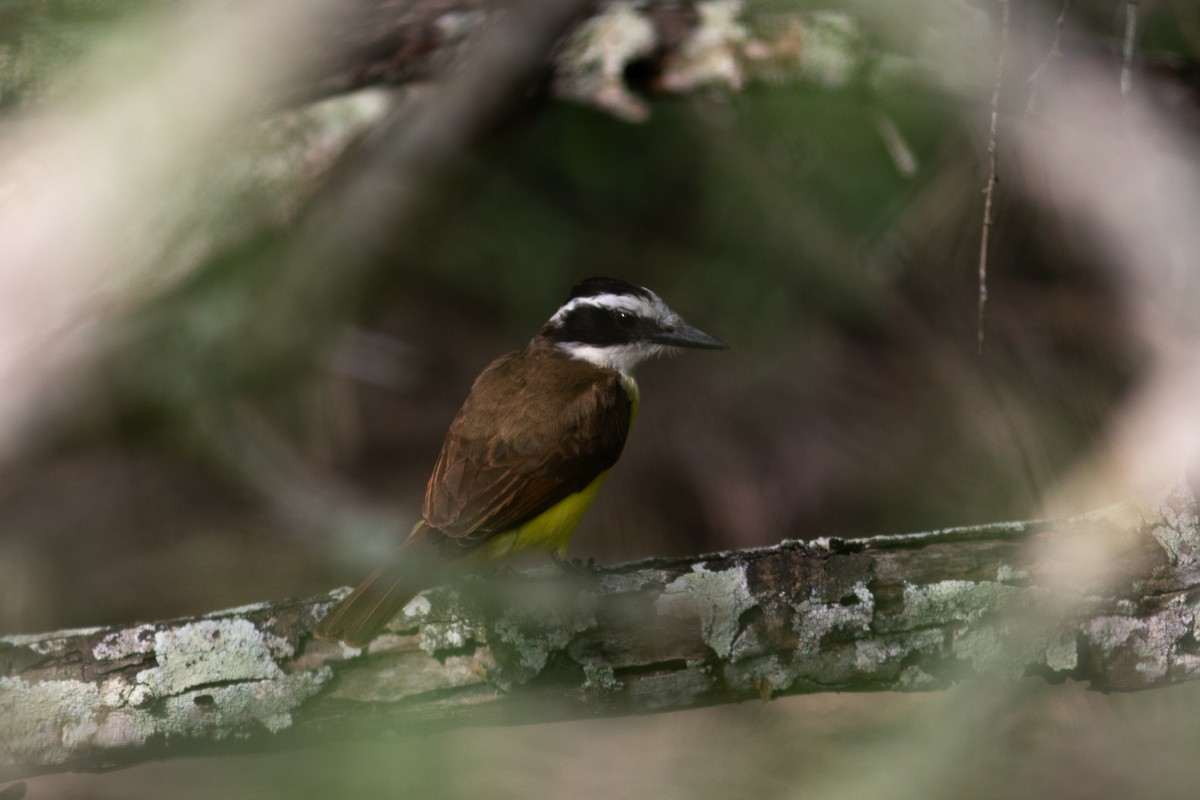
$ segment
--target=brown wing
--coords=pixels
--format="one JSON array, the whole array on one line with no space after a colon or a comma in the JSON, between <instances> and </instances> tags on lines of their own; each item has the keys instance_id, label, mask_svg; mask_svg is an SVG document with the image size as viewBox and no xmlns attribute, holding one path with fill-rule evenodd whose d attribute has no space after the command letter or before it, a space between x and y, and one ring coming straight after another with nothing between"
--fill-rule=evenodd
<instances>
[{"instance_id":1,"label":"brown wing","mask_svg":"<svg viewBox=\"0 0 1200 800\"><path fill-rule=\"evenodd\" d=\"M475 544L493 534L508 530L544 511L568 495L582 489L618 460L631 423L632 403L616 371L600 368L548 350L523 350L499 358L481 374L451 426L426 490L424 516L429 526L464 545Z\"/></svg>"}]
</instances>

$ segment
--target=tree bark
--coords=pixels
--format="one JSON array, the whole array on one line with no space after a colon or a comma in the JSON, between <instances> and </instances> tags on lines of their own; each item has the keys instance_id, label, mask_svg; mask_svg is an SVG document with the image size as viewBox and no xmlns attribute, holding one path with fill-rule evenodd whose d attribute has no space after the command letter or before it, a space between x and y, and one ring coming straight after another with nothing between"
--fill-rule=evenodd
<instances>
[{"instance_id":1,"label":"tree bark","mask_svg":"<svg viewBox=\"0 0 1200 800\"><path fill-rule=\"evenodd\" d=\"M1126 505L1062 522L1022 522L850 540L785 541L777 546L680 559L639 561L566 576L556 569L464 580L420 595L365 651L311 638L315 623L341 592L300 601L273 602L170 621L0 638L0 780L56 771L117 768L164 756L290 747L324 738L358 736L399 728L549 721L603 715L649 713L811 692L938 690L972 677L1040 675L1051 681L1081 680L1102 691L1140 690L1190 680L1200 675L1194 615L1200 598L1200 527L1193 493L1179 486L1151 510ZM1070 582L1038 553L1082 551L1104 543L1121 567L1119 576Z\"/></svg>"}]
</instances>

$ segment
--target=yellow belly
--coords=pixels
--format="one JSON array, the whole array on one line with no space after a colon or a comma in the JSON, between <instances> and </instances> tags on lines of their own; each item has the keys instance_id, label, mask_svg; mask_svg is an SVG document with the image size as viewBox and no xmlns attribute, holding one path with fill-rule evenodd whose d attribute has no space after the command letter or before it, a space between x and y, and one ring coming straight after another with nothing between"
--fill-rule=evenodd
<instances>
[{"instance_id":1,"label":"yellow belly","mask_svg":"<svg viewBox=\"0 0 1200 800\"><path fill-rule=\"evenodd\" d=\"M559 557L565 557L571 536L607 478L609 470L605 470L581 491L569 495L558 503L512 530L493 536L482 548L484 558L488 560L500 560L526 550L535 549L550 551ZM636 416L640 399L637 383L630 376L622 375L622 383L631 401L630 428Z\"/></svg>"},{"instance_id":2,"label":"yellow belly","mask_svg":"<svg viewBox=\"0 0 1200 800\"><path fill-rule=\"evenodd\" d=\"M560 557L565 556L571 535L594 500L597 493L607 477L609 471L604 471L580 492L573 493L545 511L514 529L494 536L483 546L487 560L499 560L529 549L550 550Z\"/></svg>"}]
</instances>

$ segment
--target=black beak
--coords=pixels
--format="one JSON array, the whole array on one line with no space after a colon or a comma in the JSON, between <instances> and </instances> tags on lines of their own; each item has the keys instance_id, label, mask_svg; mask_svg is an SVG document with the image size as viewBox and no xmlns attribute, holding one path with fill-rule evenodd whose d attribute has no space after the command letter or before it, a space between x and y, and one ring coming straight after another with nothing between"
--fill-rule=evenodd
<instances>
[{"instance_id":1,"label":"black beak","mask_svg":"<svg viewBox=\"0 0 1200 800\"><path fill-rule=\"evenodd\" d=\"M650 338L652 342L669 346L702 349L727 349L728 345L723 341L696 328L679 319L671 328L661 328L653 333Z\"/></svg>"}]
</instances>

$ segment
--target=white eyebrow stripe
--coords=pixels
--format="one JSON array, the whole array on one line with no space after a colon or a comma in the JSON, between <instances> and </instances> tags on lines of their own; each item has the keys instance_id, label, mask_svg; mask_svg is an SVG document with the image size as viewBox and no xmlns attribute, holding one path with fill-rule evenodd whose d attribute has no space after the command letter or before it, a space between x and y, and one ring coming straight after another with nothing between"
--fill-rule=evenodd
<instances>
[{"instance_id":1,"label":"white eyebrow stripe","mask_svg":"<svg viewBox=\"0 0 1200 800\"><path fill-rule=\"evenodd\" d=\"M551 319L552 322L559 322L572 312L582 306L587 306L617 310L622 310L642 316L653 317L657 311L654 302L640 297L628 295L603 294L594 296L575 298L560 308Z\"/></svg>"}]
</instances>

